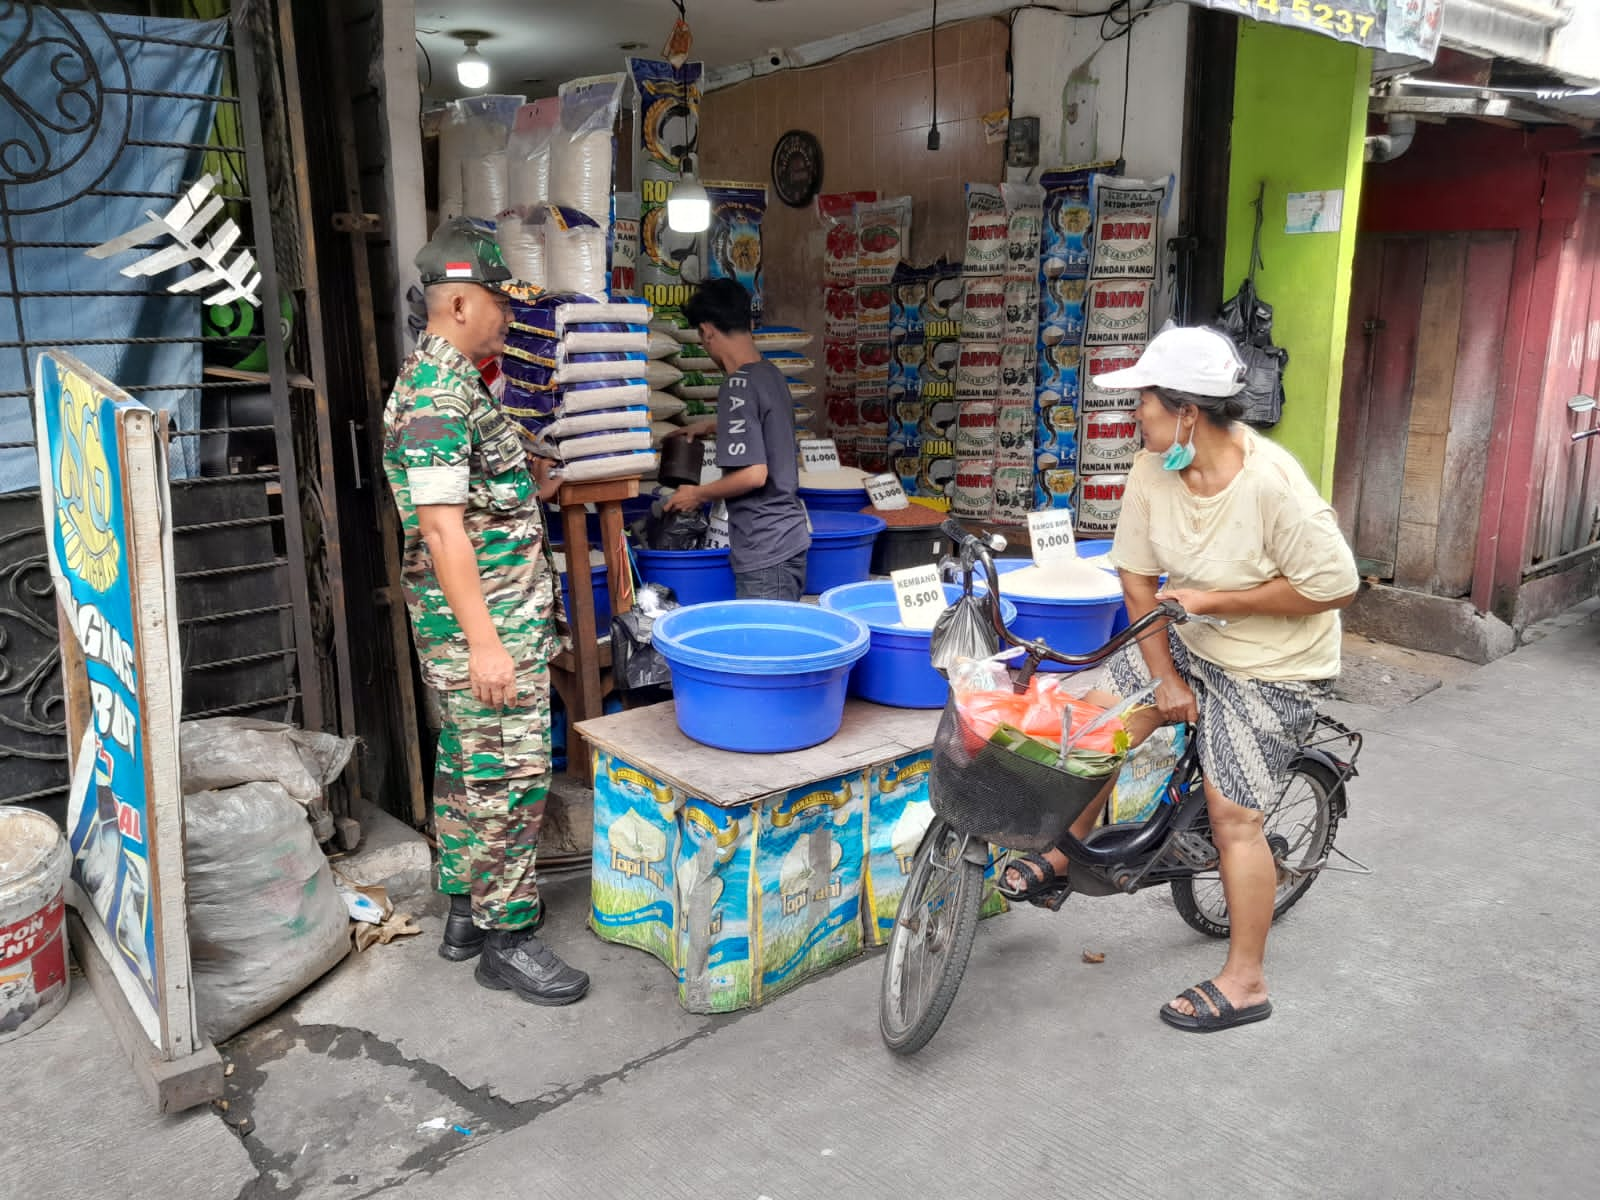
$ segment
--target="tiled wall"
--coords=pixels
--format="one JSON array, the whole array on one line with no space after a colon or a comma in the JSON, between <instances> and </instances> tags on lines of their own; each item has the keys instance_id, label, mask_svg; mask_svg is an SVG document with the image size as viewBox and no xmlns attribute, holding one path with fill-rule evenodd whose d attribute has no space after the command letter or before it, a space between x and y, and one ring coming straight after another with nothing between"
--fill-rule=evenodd
<instances>
[{"instance_id":1,"label":"tiled wall","mask_svg":"<svg viewBox=\"0 0 1600 1200\"><path fill-rule=\"evenodd\" d=\"M703 101L700 129L701 173L705 179L766 182L771 189L771 153L781 134L794 128L810 131L820 139L823 155L823 191L834 192L876 188L883 196L912 195L914 202L911 260L920 264L945 256L958 260L964 249L963 183L1001 181L1004 145L985 143L980 116L1005 107L1007 26L1002 18L983 18L940 28L934 49L926 32L849 54L816 68L783 71L710 93ZM768 323L799 325L820 334L822 325L820 282L822 236L813 206L792 210L771 194L763 228L764 286ZM940 151L927 151L934 77L929 58L936 48Z\"/></svg>"}]
</instances>

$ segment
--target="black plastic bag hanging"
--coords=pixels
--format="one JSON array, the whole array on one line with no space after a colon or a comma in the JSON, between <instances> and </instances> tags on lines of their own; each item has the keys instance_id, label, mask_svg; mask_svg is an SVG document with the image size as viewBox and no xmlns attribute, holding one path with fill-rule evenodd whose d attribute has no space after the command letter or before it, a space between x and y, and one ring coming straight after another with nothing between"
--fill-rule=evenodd
<instances>
[{"instance_id":1,"label":"black plastic bag hanging","mask_svg":"<svg viewBox=\"0 0 1600 1200\"><path fill-rule=\"evenodd\" d=\"M614 682L620 691L633 691L669 684L671 677L669 664L653 645L652 634L654 621L664 613L678 607L672 590L660 584L644 584L637 588L634 606L627 612L613 616L611 622L612 667Z\"/></svg>"},{"instance_id":2,"label":"black plastic bag hanging","mask_svg":"<svg viewBox=\"0 0 1600 1200\"><path fill-rule=\"evenodd\" d=\"M996 628L993 593L964 595L942 613L935 624L930 641L930 656L933 667L947 677L950 668L961 658L980 660L993 656L1000 649L1000 639Z\"/></svg>"},{"instance_id":3,"label":"black plastic bag hanging","mask_svg":"<svg viewBox=\"0 0 1600 1200\"><path fill-rule=\"evenodd\" d=\"M1285 401L1283 377L1289 358L1288 351L1272 344L1273 308L1261 299L1255 288L1256 271L1263 266L1260 251L1261 232L1264 220L1264 186L1263 182L1255 202L1256 215L1249 271L1238 292L1222 306L1218 317L1221 327L1234 341L1246 369L1245 385L1238 398L1245 408L1240 419L1253 426L1267 428L1279 423Z\"/></svg>"}]
</instances>

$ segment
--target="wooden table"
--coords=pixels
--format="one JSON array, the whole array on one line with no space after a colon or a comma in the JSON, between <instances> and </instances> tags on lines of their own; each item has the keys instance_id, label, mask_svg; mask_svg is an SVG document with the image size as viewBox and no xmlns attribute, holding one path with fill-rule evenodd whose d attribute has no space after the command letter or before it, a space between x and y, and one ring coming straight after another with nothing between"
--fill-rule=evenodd
<instances>
[{"instance_id":1,"label":"wooden table","mask_svg":"<svg viewBox=\"0 0 1600 1200\"><path fill-rule=\"evenodd\" d=\"M563 701L568 717L567 773L589 783L592 757L577 724L602 716L605 694L612 689L610 643L601 646L594 605L585 505L594 503L600 518L602 547L608 572L611 615L626 613L634 603L632 575L624 546L623 501L639 495L639 477L562 485L556 497L561 512L570 601L568 616L573 649L560 651L550 664L552 686Z\"/></svg>"},{"instance_id":2,"label":"wooden table","mask_svg":"<svg viewBox=\"0 0 1600 1200\"><path fill-rule=\"evenodd\" d=\"M737 806L773 794L930 748L943 710L890 708L855 699L847 700L839 732L827 741L803 750L771 754L748 754L719 750L694 741L679 731L672 702L589 720L582 731L583 740L635 765L647 767L651 775L687 794L720 806Z\"/></svg>"}]
</instances>

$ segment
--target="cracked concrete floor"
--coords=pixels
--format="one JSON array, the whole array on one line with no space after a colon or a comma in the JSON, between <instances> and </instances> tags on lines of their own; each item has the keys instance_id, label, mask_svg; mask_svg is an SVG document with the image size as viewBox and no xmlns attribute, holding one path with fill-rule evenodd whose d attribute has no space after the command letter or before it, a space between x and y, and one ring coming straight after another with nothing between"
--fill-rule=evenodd
<instances>
[{"instance_id":1,"label":"cracked concrete floor","mask_svg":"<svg viewBox=\"0 0 1600 1200\"><path fill-rule=\"evenodd\" d=\"M164 1120L151 1114L84 988L50 1025L0 1049L0 1191L37 1200L344 1199L401 1191L409 1198L559 1194L709 1200L967 1197L1007 1189L1048 1196L1069 1171L1074 1194L1091 1197L1540 1198L1596 1194L1593 1130L1600 1121L1600 944L1592 937L1593 885L1600 861L1591 715L1600 689L1600 624L1593 606L1537 643L1373 720L1340 846L1374 866L1374 876L1329 875L1274 929L1269 960L1276 1009L1271 1020L1220 1038L1187 1038L1156 1022L1159 1002L1218 967L1221 948L1181 924L1164 890L1104 901L1073 899L1057 917L1029 910L984 923L956 1005L932 1045L910 1061L887 1055L875 1030L881 957L861 959L751 1014L705 1019L678 1010L670 973L642 953L602 945L582 930L585 881L553 884L551 940L597 978L591 998L570 1009L540 1009L476 987L470 969L437 958L438 915L425 918L423 936L355 957L289 1008L224 1048L234 1065L228 1111ZM1050 1079L1027 1104L1016 1104L1017 1080Z\"/></svg>"},{"instance_id":2,"label":"cracked concrete floor","mask_svg":"<svg viewBox=\"0 0 1600 1200\"><path fill-rule=\"evenodd\" d=\"M634 951L602 944L583 931L587 900L587 877L545 884L551 914L545 937L598 979L593 993L580 1005L550 1010L480 988L472 978L473 964L450 964L435 954L443 910L421 917L424 934L353 958L291 1006L223 1047L232 1064L227 1121L248 1131L243 1140L259 1176L240 1193L245 1200L298 1196L362 1197L403 1185L415 1176L437 1174L455 1158L691 1046L739 1017L696 1017L679 1009L671 976L658 962Z\"/></svg>"}]
</instances>

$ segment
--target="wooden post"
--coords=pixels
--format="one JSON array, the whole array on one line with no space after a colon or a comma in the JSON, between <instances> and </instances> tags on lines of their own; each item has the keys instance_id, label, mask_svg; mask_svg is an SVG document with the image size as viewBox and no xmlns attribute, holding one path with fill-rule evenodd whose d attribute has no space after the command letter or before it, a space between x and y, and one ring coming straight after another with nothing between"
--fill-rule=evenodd
<instances>
[{"instance_id":1,"label":"wooden post","mask_svg":"<svg viewBox=\"0 0 1600 1200\"><path fill-rule=\"evenodd\" d=\"M585 506L593 502L599 511L613 615L626 611L632 604L632 576L620 546L623 529L621 503L638 495L639 478L631 478L564 485L556 497L561 509L570 599L568 618L574 649L556 656L551 665L552 685L562 697L568 716L567 774L589 783L592 771L588 747L574 726L603 714L604 696L609 689L610 647L600 647L589 566L590 548L587 533Z\"/></svg>"}]
</instances>

